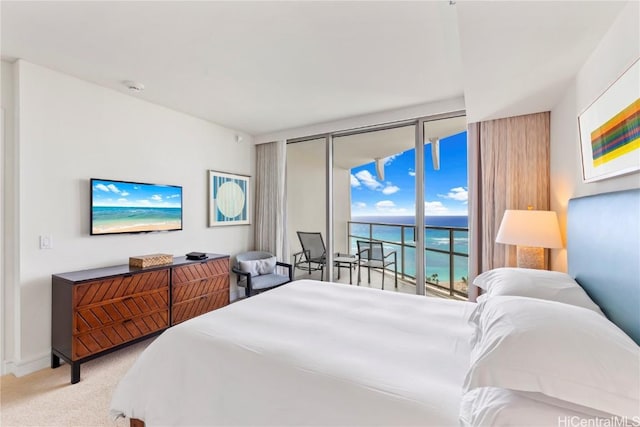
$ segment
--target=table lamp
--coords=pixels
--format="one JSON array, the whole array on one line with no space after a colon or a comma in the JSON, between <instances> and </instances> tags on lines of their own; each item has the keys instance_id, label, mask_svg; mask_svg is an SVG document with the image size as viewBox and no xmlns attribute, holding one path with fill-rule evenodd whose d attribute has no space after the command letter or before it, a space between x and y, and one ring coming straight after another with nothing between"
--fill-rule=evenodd
<instances>
[{"instance_id":1,"label":"table lamp","mask_svg":"<svg viewBox=\"0 0 640 427\"><path fill-rule=\"evenodd\" d=\"M496 237L496 243L517 245L517 266L523 268L544 269L544 248L562 248L562 243L557 216L554 211L527 210L506 210Z\"/></svg>"}]
</instances>

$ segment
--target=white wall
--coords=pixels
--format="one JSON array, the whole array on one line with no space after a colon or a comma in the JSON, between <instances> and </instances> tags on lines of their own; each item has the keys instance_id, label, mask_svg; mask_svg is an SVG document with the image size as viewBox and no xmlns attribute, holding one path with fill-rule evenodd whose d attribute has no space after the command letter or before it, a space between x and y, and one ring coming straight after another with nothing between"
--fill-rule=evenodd
<instances>
[{"instance_id":1,"label":"white wall","mask_svg":"<svg viewBox=\"0 0 640 427\"><path fill-rule=\"evenodd\" d=\"M583 111L640 56L640 39L638 29L640 25L640 2L629 2L600 43L582 67L559 103L551 110L551 209L558 213L563 233L566 238L566 216L567 206L569 198L640 187L640 173L635 173L591 183L583 183L582 178L578 123L577 117ZM551 269L559 271L567 271L566 250L552 250L551 259Z\"/></svg>"},{"instance_id":2,"label":"white wall","mask_svg":"<svg viewBox=\"0 0 640 427\"><path fill-rule=\"evenodd\" d=\"M4 251L2 247L4 245L0 245L0 273L0 362L5 360L4 356L6 351L5 347L4 330L5 321L4 317L6 312L4 277ZM3 147L0 151L0 189L4 189L4 165L5 129L5 112L4 103L2 103L2 108L0 108L0 147ZM4 217L4 191L0 191L0 225ZM0 242L4 242L4 227L0 227ZM0 371L0 375L5 372L3 368Z\"/></svg>"},{"instance_id":3,"label":"white wall","mask_svg":"<svg viewBox=\"0 0 640 427\"><path fill-rule=\"evenodd\" d=\"M179 256L191 251L207 251L234 255L252 247L252 226L208 228L207 223L207 170L212 169L254 176L254 148L251 136L242 133L243 143L235 142L236 131L162 107L23 61L19 61L15 70L18 80L15 95L19 119L15 143L19 149L17 179L19 221L14 249L19 255L17 276L5 285L15 289L19 295L17 334L15 341L18 347L12 360L14 372L20 374L48 365L50 348L51 274L127 263L129 256L152 253L169 253ZM91 177L177 185L183 186L183 230L176 232L129 235L89 236L89 181ZM39 250L39 235L52 235L53 249ZM233 285L232 298L237 290Z\"/></svg>"},{"instance_id":4,"label":"white wall","mask_svg":"<svg viewBox=\"0 0 640 427\"><path fill-rule=\"evenodd\" d=\"M17 323L15 319L17 314L17 297L13 286L6 285L13 282L17 257L12 250L15 246L14 237L10 231L16 229L14 224L17 219L15 212L16 203L12 203L17 197L17 193L13 190L15 186L15 165L16 161L14 140L15 118L14 110L15 106L14 87L14 68L12 64L2 61L0 70L1 82L1 105L4 118L2 149L0 168L1 172L0 184L2 211L1 217L2 231L2 262L0 280L0 288L2 296L2 336L0 356L2 361L1 372L6 373L4 362L8 359L14 359L16 354L16 342L17 338L14 332Z\"/></svg>"}]
</instances>

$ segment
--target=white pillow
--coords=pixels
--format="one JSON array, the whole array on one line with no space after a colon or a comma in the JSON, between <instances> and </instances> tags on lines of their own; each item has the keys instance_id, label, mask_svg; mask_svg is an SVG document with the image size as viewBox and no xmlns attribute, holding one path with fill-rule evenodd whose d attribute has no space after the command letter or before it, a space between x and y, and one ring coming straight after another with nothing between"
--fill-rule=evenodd
<instances>
[{"instance_id":1,"label":"white pillow","mask_svg":"<svg viewBox=\"0 0 640 427\"><path fill-rule=\"evenodd\" d=\"M253 276L268 274L274 273L276 265L276 258L274 255L273 257L255 260L239 261L239 267L241 271L249 273Z\"/></svg>"},{"instance_id":2,"label":"white pillow","mask_svg":"<svg viewBox=\"0 0 640 427\"><path fill-rule=\"evenodd\" d=\"M627 420L602 412L572 404L552 398L540 399L539 394L533 393L516 392L506 389L490 387L483 387L474 389L464 394L461 402L460 415L460 424L464 427L492 426L496 427L519 426L598 426L612 425L625 426Z\"/></svg>"},{"instance_id":3,"label":"white pillow","mask_svg":"<svg viewBox=\"0 0 640 427\"><path fill-rule=\"evenodd\" d=\"M598 313L603 314L599 307L593 302L579 284L566 273L553 271L519 268L510 268L506 267L494 269L483 273L474 279L473 284L485 290L488 297L501 295L512 296L519 296L535 298L560 302L590 309Z\"/></svg>"},{"instance_id":4,"label":"white pillow","mask_svg":"<svg viewBox=\"0 0 640 427\"><path fill-rule=\"evenodd\" d=\"M497 296L489 298L480 304L480 314L471 355L471 363L465 382L465 391L480 387L497 387L521 391L535 392L615 415L631 417L640 415L640 347L610 321L590 310L565 304L537 299L520 297Z\"/></svg>"}]
</instances>

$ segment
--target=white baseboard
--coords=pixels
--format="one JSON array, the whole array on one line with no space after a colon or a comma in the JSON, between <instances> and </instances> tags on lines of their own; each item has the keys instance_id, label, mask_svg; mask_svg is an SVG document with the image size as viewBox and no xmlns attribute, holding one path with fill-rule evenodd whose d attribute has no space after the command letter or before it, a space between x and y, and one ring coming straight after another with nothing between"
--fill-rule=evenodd
<instances>
[{"instance_id":1,"label":"white baseboard","mask_svg":"<svg viewBox=\"0 0 640 427\"><path fill-rule=\"evenodd\" d=\"M13 362L3 361L1 368L0 366L1 372L0 370L0 375L5 375L14 373L13 372L14 366Z\"/></svg>"},{"instance_id":2,"label":"white baseboard","mask_svg":"<svg viewBox=\"0 0 640 427\"><path fill-rule=\"evenodd\" d=\"M239 294L238 287L232 287L230 291L230 302L232 302L238 299L239 299Z\"/></svg>"},{"instance_id":3,"label":"white baseboard","mask_svg":"<svg viewBox=\"0 0 640 427\"><path fill-rule=\"evenodd\" d=\"M3 367L5 374L11 373L18 377L24 376L45 368L50 368L51 355L49 351L48 353L18 362L5 362Z\"/></svg>"}]
</instances>

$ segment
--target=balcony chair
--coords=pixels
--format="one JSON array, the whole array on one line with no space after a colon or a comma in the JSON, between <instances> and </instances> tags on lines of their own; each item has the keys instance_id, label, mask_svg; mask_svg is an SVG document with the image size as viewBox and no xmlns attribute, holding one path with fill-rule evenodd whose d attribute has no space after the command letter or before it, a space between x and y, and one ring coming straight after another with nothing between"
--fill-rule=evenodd
<instances>
[{"instance_id":1,"label":"balcony chair","mask_svg":"<svg viewBox=\"0 0 640 427\"><path fill-rule=\"evenodd\" d=\"M357 240L358 254L358 272L357 283L359 286L361 279L361 267L367 267L368 279L368 283L371 284L371 268L377 268L382 269L382 289L384 290L385 270L389 265L394 265L395 281L395 286L397 289L397 255L395 250L385 251L382 242L376 242Z\"/></svg>"},{"instance_id":2,"label":"balcony chair","mask_svg":"<svg viewBox=\"0 0 640 427\"><path fill-rule=\"evenodd\" d=\"M261 292L283 285L293 280L293 272L292 265L287 263L277 261L275 256L268 252L256 251L251 251L244 253L238 254L234 265L231 270L237 274L237 285L245 288L245 296L249 297ZM288 269L288 275L278 274L278 267L282 267Z\"/></svg>"},{"instance_id":3,"label":"balcony chair","mask_svg":"<svg viewBox=\"0 0 640 427\"><path fill-rule=\"evenodd\" d=\"M307 271L310 275L312 271L321 271L321 276L320 280L323 280L323 275L326 264L326 251L324 242L320 232L302 232L298 231L297 233L302 249L303 250L294 254L294 267L300 269Z\"/></svg>"}]
</instances>

